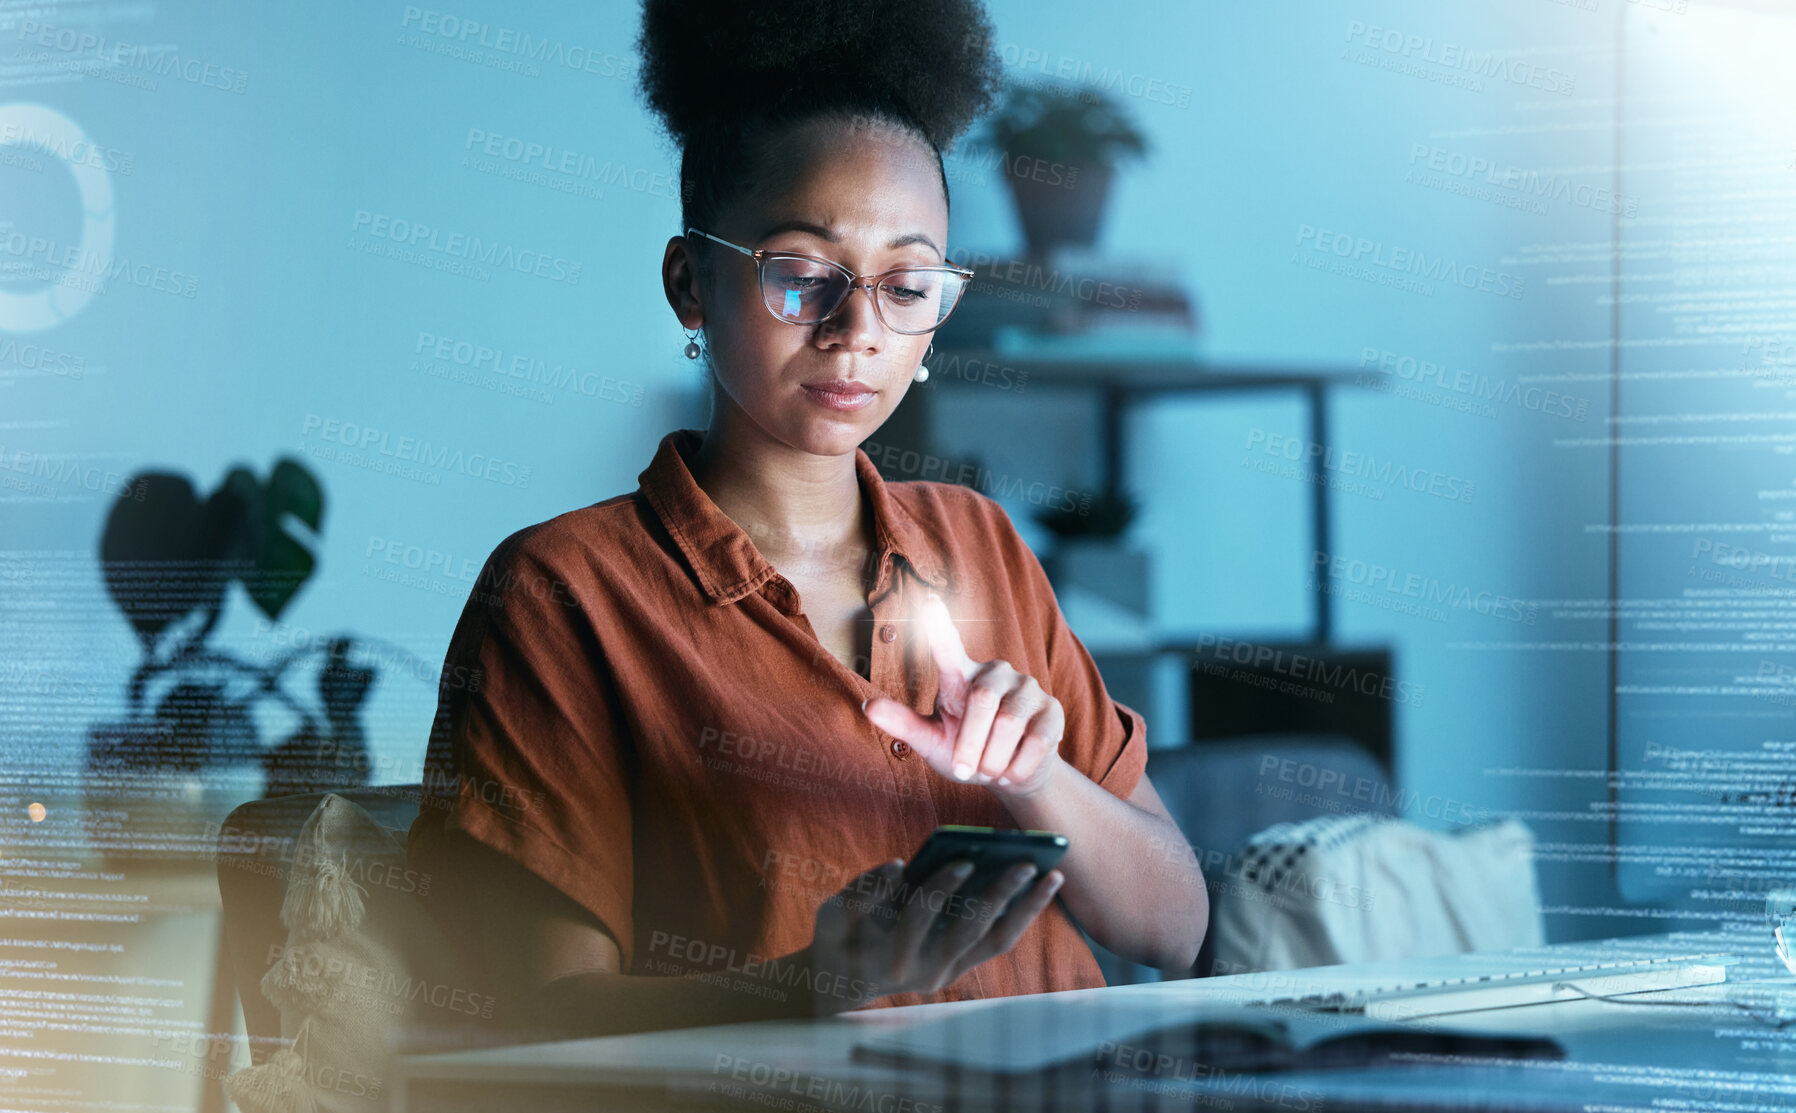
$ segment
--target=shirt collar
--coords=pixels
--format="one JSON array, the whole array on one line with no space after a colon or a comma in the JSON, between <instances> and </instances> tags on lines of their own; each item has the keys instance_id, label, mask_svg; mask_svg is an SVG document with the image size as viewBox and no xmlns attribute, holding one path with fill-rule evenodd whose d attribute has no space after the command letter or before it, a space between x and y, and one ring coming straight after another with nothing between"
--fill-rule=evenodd
<instances>
[{"instance_id":1,"label":"shirt collar","mask_svg":"<svg viewBox=\"0 0 1796 1113\"><path fill-rule=\"evenodd\" d=\"M691 475L689 462L702 440L703 430L679 429L664 435L650 464L639 475L639 489L674 540L713 605L733 602L759 589L778 572L756 548L747 533L717 507ZM870 503L874 520L880 582L883 587L892 556L901 556L917 576L939 590L946 590L945 560L933 537L917 523L893 489L888 486L867 454L857 446L854 460L858 480Z\"/></svg>"}]
</instances>

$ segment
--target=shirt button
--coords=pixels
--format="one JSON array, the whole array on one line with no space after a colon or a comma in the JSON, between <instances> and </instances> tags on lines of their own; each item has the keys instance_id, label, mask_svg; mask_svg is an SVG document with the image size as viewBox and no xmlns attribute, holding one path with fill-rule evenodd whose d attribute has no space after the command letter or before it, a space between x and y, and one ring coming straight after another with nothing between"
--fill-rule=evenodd
<instances>
[{"instance_id":1,"label":"shirt button","mask_svg":"<svg viewBox=\"0 0 1796 1113\"><path fill-rule=\"evenodd\" d=\"M889 643L893 642L896 637L896 631L894 625L888 624L881 626L879 636L882 642Z\"/></svg>"},{"instance_id":2,"label":"shirt button","mask_svg":"<svg viewBox=\"0 0 1796 1113\"><path fill-rule=\"evenodd\" d=\"M907 743L902 740L894 740L891 746L891 751L897 758L902 759L907 758L910 752L910 748Z\"/></svg>"}]
</instances>

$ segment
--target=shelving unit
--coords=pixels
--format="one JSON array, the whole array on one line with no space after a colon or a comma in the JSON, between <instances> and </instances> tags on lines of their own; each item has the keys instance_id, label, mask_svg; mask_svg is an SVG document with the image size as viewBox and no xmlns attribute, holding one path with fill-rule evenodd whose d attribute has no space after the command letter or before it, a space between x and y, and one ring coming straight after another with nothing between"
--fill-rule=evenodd
<instances>
[{"instance_id":1,"label":"shelving unit","mask_svg":"<svg viewBox=\"0 0 1796 1113\"><path fill-rule=\"evenodd\" d=\"M964 365L994 365L1026 376L1030 388L1091 392L1098 398L1100 486L1111 493L1128 486L1122 445L1130 409L1140 402L1167 396L1230 393L1293 392L1306 401L1309 440L1326 451L1329 444L1329 392L1341 388L1367 388L1382 376L1351 370L1209 364L1187 359L1063 359L1017 355L994 350L951 347L938 350L935 361L961 360ZM1333 552L1331 508L1327 484L1314 483L1310 496L1311 535L1318 551ZM1334 629L1332 601L1319 582L1313 597L1312 640L1321 646L1331 643ZM941 391L976 390L975 385L953 375L940 377ZM1163 646L1168 651L1188 647L1181 641Z\"/></svg>"}]
</instances>

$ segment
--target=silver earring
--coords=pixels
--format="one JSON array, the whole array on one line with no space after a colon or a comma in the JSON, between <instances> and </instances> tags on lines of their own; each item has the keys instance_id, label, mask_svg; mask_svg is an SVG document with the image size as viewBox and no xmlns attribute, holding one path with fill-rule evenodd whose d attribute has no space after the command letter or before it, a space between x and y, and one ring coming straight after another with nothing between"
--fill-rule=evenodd
<instances>
[{"instance_id":1,"label":"silver earring","mask_svg":"<svg viewBox=\"0 0 1796 1113\"><path fill-rule=\"evenodd\" d=\"M701 349L696 340L697 332L693 330L687 330L688 341L684 348L686 358L696 360L701 353Z\"/></svg>"},{"instance_id":2,"label":"silver earring","mask_svg":"<svg viewBox=\"0 0 1796 1113\"><path fill-rule=\"evenodd\" d=\"M926 365L920 362L916 372L913 377L915 382L920 383L924 382L928 379L930 372ZM923 359L926 360L933 351L933 342L931 341Z\"/></svg>"}]
</instances>

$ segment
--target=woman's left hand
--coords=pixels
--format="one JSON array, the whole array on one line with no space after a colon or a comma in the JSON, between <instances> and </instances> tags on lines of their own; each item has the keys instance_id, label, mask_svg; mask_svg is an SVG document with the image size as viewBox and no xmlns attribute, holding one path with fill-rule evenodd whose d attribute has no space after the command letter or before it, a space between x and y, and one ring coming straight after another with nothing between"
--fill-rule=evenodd
<instances>
[{"instance_id":1,"label":"woman's left hand","mask_svg":"<svg viewBox=\"0 0 1796 1113\"><path fill-rule=\"evenodd\" d=\"M935 715L925 718L901 702L883 696L867 700L863 709L874 725L912 746L937 773L959 781L988 785L1000 796L1022 798L1040 791L1062 763L1058 750L1065 726L1064 708L1036 682L1003 660L975 662L968 655L943 601L931 592L921 615L940 677Z\"/></svg>"}]
</instances>

